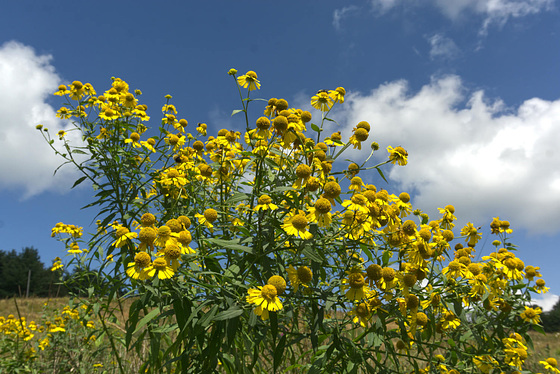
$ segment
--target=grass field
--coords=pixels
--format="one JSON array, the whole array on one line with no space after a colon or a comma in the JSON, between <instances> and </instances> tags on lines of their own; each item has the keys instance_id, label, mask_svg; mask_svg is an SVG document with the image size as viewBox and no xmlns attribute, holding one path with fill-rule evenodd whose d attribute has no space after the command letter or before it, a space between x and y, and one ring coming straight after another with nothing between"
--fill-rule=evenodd
<instances>
[{"instance_id":1,"label":"grass field","mask_svg":"<svg viewBox=\"0 0 560 374\"><path fill-rule=\"evenodd\" d=\"M117 364L112 356L108 339L102 337L98 339L83 321L86 320L94 326L99 327L99 319L94 316L88 316L84 310L68 308L69 298L57 298L51 299L39 298L0 299L0 373L39 373L43 372L56 373L76 372L93 373L116 373ZM539 362L550 356L560 360L560 333L549 333L544 335L536 332L530 332L534 347L523 368L535 372L545 372ZM7 327L10 314L17 321L21 315L25 320L25 325L33 336L27 340L28 335L19 337ZM126 352L121 348L120 354L122 362L130 373L138 372L139 368L137 356L143 352ZM129 302L122 306L124 313L115 313L117 320L107 321L115 336L122 334L126 319ZM49 346L44 349L34 348L41 339L45 339L50 334ZM63 326L65 333L53 333L53 326ZM21 353L19 356L12 353L14 349ZM30 326L36 326L35 330Z\"/></svg>"}]
</instances>

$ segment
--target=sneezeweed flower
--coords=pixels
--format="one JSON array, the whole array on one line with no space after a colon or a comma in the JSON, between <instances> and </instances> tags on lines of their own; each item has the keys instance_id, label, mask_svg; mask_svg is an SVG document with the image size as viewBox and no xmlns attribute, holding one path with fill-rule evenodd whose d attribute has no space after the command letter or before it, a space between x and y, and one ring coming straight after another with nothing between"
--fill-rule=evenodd
<instances>
[{"instance_id":1,"label":"sneezeweed flower","mask_svg":"<svg viewBox=\"0 0 560 374\"><path fill-rule=\"evenodd\" d=\"M267 320L269 317L269 312L275 312L282 309L283 305L278 297L278 292L274 285L266 284L268 285L257 287L257 289L252 288L248 290L248 296L246 297L246 301L251 304L255 304L257 306L254 310L254 313L262 318L262 320Z\"/></svg>"},{"instance_id":2,"label":"sneezeweed flower","mask_svg":"<svg viewBox=\"0 0 560 374\"><path fill-rule=\"evenodd\" d=\"M345 89L342 87L338 87L334 90L330 90L329 93L329 95L333 100L336 103L344 103L344 97L346 93Z\"/></svg>"},{"instance_id":3,"label":"sneezeweed flower","mask_svg":"<svg viewBox=\"0 0 560 374\"><path fill-rule=\"evenodd\" d=\"M309 239L314 236L308 231L308 221L305 215L301 210L297 213L293 212L288 213L288 214L284 220L284 222L281 226L288 235L298 237L302 239Z\"/></svg>"},{"instance_id":4,"label":"sneezeweed flower","mask_svg":"<svg viewBox=\"0 0 560 374\"><path fill-rule=\"evenodd\" d=\"M279 296L284 294L286 287L286 282L284 278L278 275L272 275L268 280L267 284L275 287Z\"/></svg>"},{"instance_id":5,"label":"sneezeweed flower","mask_svg":"<svg viewBox=\"0 0 560 374\"><path fill-rule=\"evenodd\" d=\"M166 258L162 257L158 257L153 261L152 265L152 269L148 272L150 277L156 275L160 279L167 279L172 278L175 272L173 268L171 267Z\"/></svg>"},{"instance_id":6,"label":"sneezeweed flower","mask_svg":"<svg viewBox=\"0 0 560 374\"><path fill-rule=\"evenodd\" d=\"M66 85L59 85L58 88L58 90L53 94L59 96L63 96L70 93L71 92L67 89Z\"/></svg>"},{"instance_id":7,"label":"sneezeweed flower","mask_svg":"<svg viewBox=\"0 0 560 374\"><path fill-rule=\"evenodd\" d=\"M548 292L550 288L549 287L545 287L546 282L542 279L538 279L536 282L535 289L536 292L540 294L543 293L543 294Z\"/></svg>"},{"instance_id":8,"label":"sneezeweed flower","mask_svg":"<svg viewBox=\"0 0 560 374\"><path fill-rule=\"evenodd\" d=\"M317 222L319 227L327 227L331 225L332 219L332 214L330 213L332 206L328 199L324 198L320 198L315 202L314 206L309 208L309 213L307 217L309 221L313 222Z\"/></svg>"},{"instance_id":9,"label":"sneezeweed flower","mask_svg":"<svg viewBox=\"0 0 560 374\"><path fill-rule=\"evenodd\" d=\"M79 254L83 252L79 247L79 245L75 242L71 244L70 247L67 252L71 254Z\"/></svg>"},{"instance_id":10,"label":"sneezeweed flower","mask_svg":"<svg viewBox=\"0 0 560 374\"><path fill-rule=\"evenodd\" d=\"M136 132L132 132L130 136L130 138L124 140L125 144L131 143L131 145L135 148L139 148L141 147L140 140L140 135Z\"/></svg>"},{"instance_id":11,"label":"sneezeweed flower","mask_svg":"<svg viewBox=\"0 0 560 374\"><path fill-rule=\"evenodd\" d=\"M128 266L126 271L127 275L134 279L144 280L150 277L150 273L152 269L151 257L147 252L141 251L136 254L133 262L129 262Z\"/></svg>"},{"instance_id":12,"label":"sneezeweed flower","mask_svg":"<svg viewBox=\"0 0 560 374\"><path fill-rule=\"evenodd\" d=\"M355 150L356 148L360 150L361 150L361 143L366 140L367 140L369 136L369 132L364 128L355 128L354 131L353 135L349 138L349 143L353 145Z\"/></svg>"},{"instance_id":13,"label":"sneezeweed flower","mask_svg":"<svg viewBox=\"0 0 560 374\"><path fill-rule=\"evenodd\" d=\"M314 108L319 110L325 112L330 110L333 104L333 100L331 96L330 97L326 90L319 90L316 95L312 96L311 100L311 104Z\"/></svg>"},{"instance_id":14,"label":"sneezeweed flower","mask_svg":"<svg viewBox=\"0 0 560 374\"><path fill-rule=\"evenodd\" d=\"M237 74L237 70L233 68L231 68L230 70L229 68L228 75L233 75Z\"/></svg>"},{"instance_id":15,"label":"sneezeweed flower","mask_svg":"<svg viewBox=\"0 0 560 374\"><path fill-rule=\"evenodd\" d=\"M63 119L67 119L71 117L72 116L71 112L68 108L64 107L61 107L57 112L56 117Z\"/></svg>"},{"instance_id":16,"label":"sneezeweed flower","mask_svg":"<svg viewBox=\"0 0 560 374\"><path fill-rule=\"evenodd\" d=\"M118 227L115 233L116 239L112 244L115 248L120 248L127 244L130 239L136 238L138 234L135 232L130 232L128 228L124 227L120 226L122 227Z\"/></svg>"},{"instance_id":17,"label":"sneezeweed flower","mask_svg":"<svg viewBox=\"0 0 560 374\"><path fill-rule=\"evenodd\" d=\"M354 323L358 324L363 327L368 327L372 314L367 303L361 302L363 303L358 303L354 308L349 314L354 315L353 322Z\"/></svg>"},{"instance_id":18,"label":"sneezeweed flower","mask_svg":"<svg viewBox=\"0 0 560 374\"><path fill-rule=\"evenodd\" d=\"M468 244L469 246L474 247L479 240L481 239L482 235L478 230L479 229L475 228L473 224L469 222L466 225L461 231L461 236L465 236L465 240Z\"/></svg>"},{"instance_id":19,"label":"sneezeweed flower","mask_svg":"<svg viewBox=\"0 0 560 374\"><path fill-rule=\"evenodd\" d=\"M261 85L256 73L253 71L248 71L245 75L239 76L237 79L239 85L244 88L248 88L249 91L255 90L260 88Z\"/></svg>"},{"instance_id":20,"label":"sneezeweed flower","mask_svg":"<svg viewBox=\"0 0 560 374\"><path fill-rule=\"evenodd\" d=\"M308 287L308 284L312 281L313 274L310 268L306 266L301 266L295 269L291 264L287 270L289 279L291 284L294 289L294 293L298 291L300 285L305 286L303 287Z\"/></svg>"},{"instance_id":21,"label":"sneezeweed flower","mask_svg":"<svg viewBox=\"0 0 560 374\"><path fill-rule=\"evenodd\" d=\"M273 211L279 208L278 206L272 203L272 200L270 196L265 194L260 196L257 201L258 205L254 208L255 211L259 211L261 210L265 211L269 209Z\"/></svg>"},{"instance_id":22,"label":"sneezeweed flower","mask_svg":"<svg viewBox=\"0 0 560 374\"><path fill-rule=\"evenodd\" d=\"M480 356L476 356L473 358L473 362L482 373L487 374L495 367L497 367L499 364L494 358L489 355L482 355Z\"/></svg>"},{"instance_id":23,"label":"sneezeweed flower","mask_svg":"<svg viewBox=\"0 0 560 374\"><path fill-rule=\"evenodd\" d=\"M551 372L556 374L560 374L560 370L558 368L558 364L556 359L554 358L548 358L544 361L539 361L539 364L543 365L545 369Z\"/></svg>"},{"instance_id":24,"label":"sneezeweed flower","mask_svg":"<svg viewBox=\"0 0 560 374\"><path fill-rule=\"evenodd\" d=\"M525 311L523 311L520 315L520 316L524 321L529 322L533 324L538 324L540 321L540 316L539 316L542 312L541 308L536 308L536 309L525 306Z\"/></svg>"},{"instance_id":25,"label":"sneezeweed flower","mask_svg":"<svg viewBox=\"0 0 560 374\"><path fill-rule=\"evenodd\" d=\"M347 285L351 288L344 294L350 300L360 300L364 299L365 295L369 290L366 284L364 276L359 269L353 269L348 276L346 280Z\"/></svg>"},{"instance_id":26,"label":"sneezeweed flower","mask_svg":"<svg viewBox=\"0 0 560 374\"><path fill-rule=\"evenodd\" d=\"M310 176L311 176L312 172L311 168L307 165L305 164L301 164L296 167L295 173L297 178L297 179L293 186L294 188L305 187Z\"/></svg>"},{"instance_id":27,"label":"sneezeweed flower","mask_svg":"<svg viewBox=\"0 0 560 374\"><path fill-rule=\"evenodd\" d=\"M398 163L398 165L403 166L407 164L408 160L408 155L407 151L403 148L399 146L398 145L395 149L391 146L390 146L386 149L389 153L389 160L390 160L392 164Z\"/></svg>"},{"instance_id":28,"label":"sneezeweed flower","mask_svg":"<svg viewBox=\"0 0 560 374\"><path fill-rule=\"evenodd\" d=\"M53 264L51 268L51 272L52 270L53 272L59 269L62 269L63 267L63 265L61 259L59 257L55 257L54 261L53 259Z\"/></svg>"}]
</instances>

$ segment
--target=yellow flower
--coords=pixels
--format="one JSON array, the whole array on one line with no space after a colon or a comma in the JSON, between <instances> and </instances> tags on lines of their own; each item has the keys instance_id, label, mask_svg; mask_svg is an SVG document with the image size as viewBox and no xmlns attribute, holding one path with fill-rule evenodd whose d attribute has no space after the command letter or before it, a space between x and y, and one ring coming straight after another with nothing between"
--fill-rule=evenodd
<instances>
[{"instance_id":1,"label":"yellow flower","mask_svg":"<svg viewBox=\"0 0 560 374\"><path fill-rule=\"evenodd\" d=\"M361 271L357 270L353 270L348 276L349 277L345 280L350 288L345 295L349 300L362 300L365 296L368 290L364 276Z\"/></svg>"},{"instance_id":2,"label":"yellow flower","mask_svg":"<svg viewBox=\"0 0 560 374\"><path fill-rule=\"evenodd\" d=\"M135 148L139 148L141 147L140 140L140 135L136 132L132 132L130 136L130 138L124 140L125 144L131 143L131 145Z\"/></svg>"},{"instance_id":3,"label":"yellow flower","mask_svg":"<svg viewBox=\"0 0 560 374\"><path fill-rule=\"evenodd\" d=\"M118 227L115 234L116 236L116 241L111 244L116 248L120 248L127 244L128 240L130 240L137 237L138 234L135 232L130 232L128 228L124 227Z\"/></svg>"},{"instance_id":4,"label":"yellow flower","mask_svg":"<svg viewBox=\"0 0 560 374\"><path fill-rule=\"evenodd\" d=\"M260 83L258 79L257 78L257 74L253 71L248 71L245 75L239 76L237 79L239 85L244 88L248 88L249 91L260 89Z\"/></svg>"},{"instance_id":5,"label":"yellow flower","mask_svg":"<svg viewBox=\"0 0 560 374\"><path fill-rule=\"evenodd\" d=\"M308 220L303 212L295 213L293 212L288 214L284 220L284 222L281 226L285 231L289 235L298 237L302 239L309 239L313 237L311 233L307 231L308 227Z\"/></svg>"},{"instance_id":6,"label":"yellow flower","mask_svg":"<svg viewBox=\"0 0 560 374\"><path fill-rule=\"evenodd\" d=\"M310 268L306 266L301 266L296 270L291 264L287 270L289 279L291 284L294 289L294 292L297 292L299 285L302 285L308 288L307 284L311 282L313 276L312 272Z\"/></svg>"},{"instance_id":7,"label":"yellow flower","mask_svg":"<svg viewBox=\"0 0 560 374\"><path fill-rule=\"evenodd\" d=\"M51 272L52 270L53 272L64 267L63 266L61 259L58 257L57 257L53 260L53 264L51 268Z\"/></svg>"},{"instance_id":8,"label":"yellow flower","mask_svg":"<svg viewBox=\"0 0 560 374\"><path fill-rule=\"evenodd\" d=\"M544 366L544 368L548 370L553 373L560 374L560 370L558 368L557 360L554 358L548 358L544 361L539 361L540 364Z\"/></svg>"},{"instance_id":9,"label":"yellow flower","mask_svg":"<svg viewBox=\"0 0 560 374\"><path fill-rule=\"evenodd\" d=\"M403 148L399 146L395 148L394 149L391 145L386 149L389 153L389 160L390 160L392 164L398 163L401 167L407 164L408 160L408 155L407 151Z\"/></svg>"},{"instance_id":10,"label":"yellow flower","mask_svg":"<svg viewBox=\"0 0 560 374\"><path fill-rule=\"evenodd\" d=\"M144 280L150 277L149 273L152 269L151 258L149 254L143 251L136 254L134 258L134 262L128 263L128 267L126 271L127 275L134 279Z\"/></svg>"},{"instance_id":11,"label":"yellow flower","mask_svg":"<svg viewBox=\"0 0 560 374\"><path fill-rule=\"evenodd\" d=\"M258 201L258 205L254 208L255 211L264 210L270 209L272 211L278 209L278 206L272 203L272 199L267 195L266 194L259 197L257 203Z\"/></svg>"},{"instance_id":12,"label":"yellow flower","mask_svg":"<svg viewBox=\"0 0 560 374\"><path fill-rule=\"evenodd\" d=\"M283 305L278 297L278 292L275 286L268 284L264 286L260 286L256 289L252 288L248 290L248 296L246 297L246 301L251 304L255 304L257 307L254 311L254 313L260 316L264 320L269 319L269 311L275 312L282 309Z\"/></svg>"},{"instance_id":13,"label":"yellow flower","mask_svg":"<svg viewBox=\"0 0 560 374\"><path fill-rule=\"evenodd\" d=\"M461 235L466 237L465 240L468 244L469 246L474 247L479 240L481 239L482 235L483 234L479 233L477 228L475 228L473 224L469 222L461 231Z\"/></svg>"},{"instance_id":14,"label":"yellow flower","mask_svg":"<svg viewBox=\"0 0 560 374\"><path fill-rule=\"evenodd\" d=\"M538 324L540 321L540 316L539 316L542 312L541 308L536 308L536 309L525 306L525 311L523 311L520 315L520 316L524 321L529 322L533 324Z\"/></svg>"},{"instance_id":15,"label":"yellow flower","mask_svg":"<svg viewBox=\"0 0 560 374\"><path fill-rule=\"evenodd\" d=\"M333 99L335 103L344 103L344 97L346 93L345 89L342 87L338 87L334 90L330 90L329 92L329 96Z\"/></svg>"},{"instance_id":16,"label":"yellow flower","mask_svg":"<svg viewBox=\"0 0 560 374\"><path fill-rule=\"evenodd\" d=\"M154 260L152 264L152 269L148 271L150 277L157 273L158 279L168 279L174 276L174 269L171 267L166 259L162 257L159 257Z\"/></svg>"},{"instance_id":17,"label":"yellow flower","mask_svg":"<svg viewBox=\"0 0 560 374\"><path fill-rule=\"evenodd\" d=\"M327 91L323 90L320 90L311 99L311 104L314 108L325 112L329 110L332 107L333 103L333 99L328 95Z\"/></svg>"}]
</instances>

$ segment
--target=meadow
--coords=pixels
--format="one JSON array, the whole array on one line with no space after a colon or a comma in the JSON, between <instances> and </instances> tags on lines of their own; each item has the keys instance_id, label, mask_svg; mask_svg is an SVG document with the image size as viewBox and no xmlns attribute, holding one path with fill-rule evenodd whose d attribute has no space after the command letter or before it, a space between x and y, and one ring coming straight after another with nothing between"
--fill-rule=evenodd
<instances>
[{"instance_id":1,"label":"meadow","mask_svg":"<svg viewBox=\"0 0 560 374\"><path fill-rule=\"evenodd\" d=\"M106 337L92 335L93 327L101 323L81 308L72 309L72 300L66 296L62 298L16 298L0 300L0 373L117 373L118 369L115 358L112 354L110 343ZM541 370L538 358L543 356L560 358L560 333L543 333L529 331L533 346L530 350L530 354L524 366L528 370L537 372ZM148 347L139 348L128 352L121 347L119 354L125 362L128 372L138 372L141 365L139 355L144 354ZM131 300L122 303L123 314L115 313L121 317L108 323L114 335L123 338ZM284 372L303 372L293 367ZM24 323L18 326L16 322L20 317ZM303 352L311 346L299 346ZM62 326L65 331L54 331ZM45 338L49 339L49 344L44 344ZM115 302L114 309L121 309ZM20 334L27 329L30 333ZM408 366L404 362L403 369Z\"/></svg>"}]
</instances>

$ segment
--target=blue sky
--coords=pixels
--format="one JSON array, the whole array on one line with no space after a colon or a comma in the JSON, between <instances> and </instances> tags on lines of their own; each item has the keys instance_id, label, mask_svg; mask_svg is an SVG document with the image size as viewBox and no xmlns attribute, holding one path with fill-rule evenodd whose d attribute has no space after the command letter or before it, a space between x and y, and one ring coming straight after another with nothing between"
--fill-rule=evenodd
<instances>
[{"instance_id":1,"label":"blue sky","mask_svg":"<svg viewBox=\"0 0 560 374\"><path fill-rule=\"evenodd\" d=\"M461 224L471 221L488 233L490 220L496 216L511 221L514 242L520 246L518 255L528 264L539 266L551 291L542 303L548 309L560 295L560 275L555 266L559 263L560 215L560 32L559 3L555 0L382 0L338 2L329 0L318 2L224 2L120 2L30 1L6 2L0 17L0 236L0 249L7 250L35 246L46 264L65 251L50 235L50 230L59 220L88 228L96 212L78 209L91 201L92 191L86 186L69 191L76 176L70 168L51 176L59 163L34 127L40 122L54 132L69 125L53 117L61 102L52 94L59 84L78 80L91 83L99 92L108 88L112 75L143 91L142 102L149 106L148 114L157 121L166 94L171 94L180 114L192 124L205 121L212 132L222 128L241 128L241 123L229 114L239 106L236 89L226 72L231 68L256 71L262 84L258 97L285 97L292 107L310 108L309 99L318 89L346 87L347 102L333 114L347 136L358 121L366 120L372 124L371 138L384 147L402 145L410 154L408 167L388 169L390 192L412 191L414 205L435 216L435 208L454 203ZM490 240L476 249L482 256L491 252ZM355 151L348 155L357 159L367 156Z\"/></svg>"}]
</instances>

